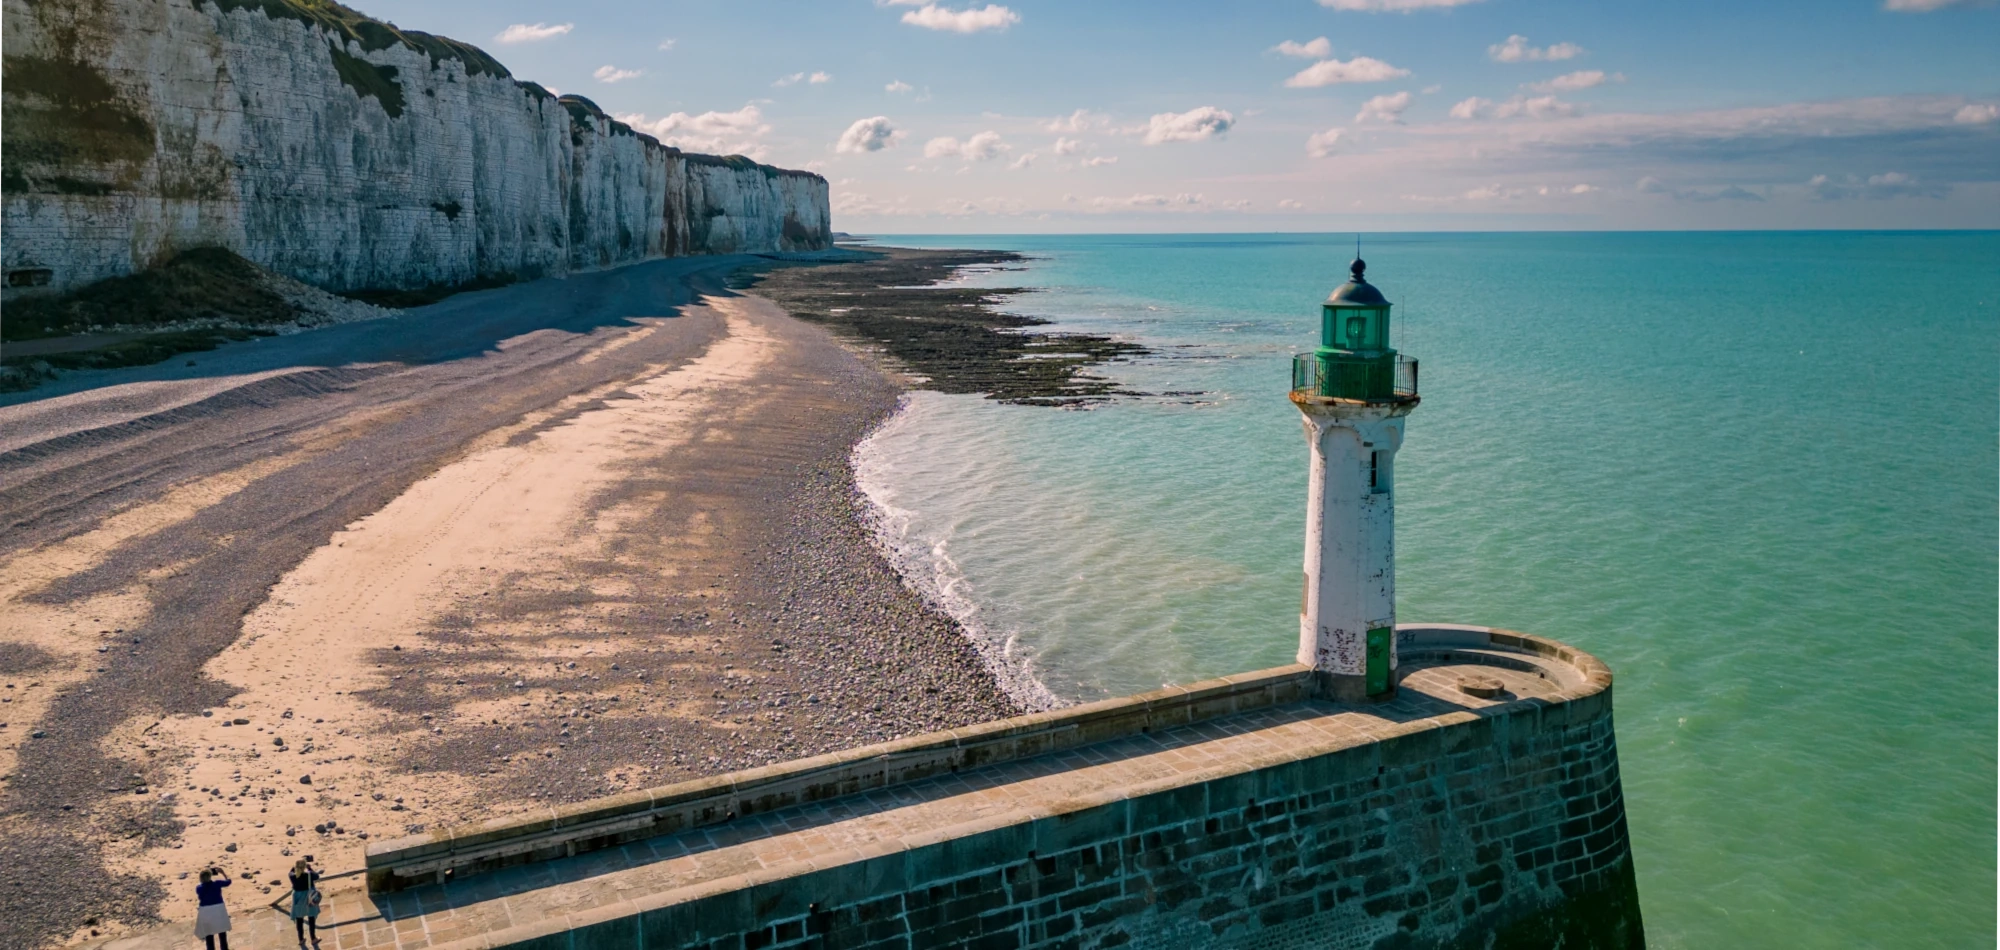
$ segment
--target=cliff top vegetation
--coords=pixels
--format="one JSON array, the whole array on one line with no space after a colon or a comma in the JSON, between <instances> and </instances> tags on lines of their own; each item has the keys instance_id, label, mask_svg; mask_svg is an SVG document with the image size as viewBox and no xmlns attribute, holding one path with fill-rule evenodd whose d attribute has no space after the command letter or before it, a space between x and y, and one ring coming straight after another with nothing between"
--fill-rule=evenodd
<instances>
[{"instance_id":1,"label":"cliff top vegetation","mask_svg":"<svg viewBox=\"0 0 2000 950\"><path fill-rule=\"evenodd\" d=\"M569 93L555 98L540 84L516 79L504 65L474 45L420 31L404 30L329 0L196 0L216 4L222 11L257 10L274 19L290 19L317 27L360 44L365 52L401 45L426 54L433 63L449 58L462 62L468 74L510 79L532 96L559 99L577 125L590 126L592 117L604 119L608 135L632 135L683 157L689 163L742 170L761 169L768 179L782 176L820 178L816 173L767 165L741 155L716 156L682 151L615 119L586 97ZM401 115L404 99L393 67L374 66L334 49L333 55L342 80L361 95L375 97L392 117Z\"/></svg>"},{"instance_id":2,"label":"cliff top vegetation","mask_svg":"<svg viewBox=\"0 0 2000 950\"><path fill-rule=\"evenodd\" d=\"M329 0L204 0L215 4L226 12L241 9L262 11L270 19L293 19L357 42L368 52L400 45L427 54L433 62L450 58L462 62L468 74L512 78L506 67L481 49L460 41L419 31L401 29Z\"/></svg>"}]
</instances>

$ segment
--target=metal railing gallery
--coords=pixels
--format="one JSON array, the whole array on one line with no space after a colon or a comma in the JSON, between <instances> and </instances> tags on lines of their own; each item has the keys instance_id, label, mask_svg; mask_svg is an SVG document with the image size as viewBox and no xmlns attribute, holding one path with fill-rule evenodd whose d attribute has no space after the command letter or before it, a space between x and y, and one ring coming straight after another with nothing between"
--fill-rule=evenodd
<instances>
[{"instance_id":1,"label":"metal railing gallery","mask_svg":"<svg viewBox=\"0 0 2000 950\"><path fill-rule=\"evenodd\" d=\"M1391 401L1414 397L1418 394L1418 360L1402 355L1375 357L1309 352L1297 354L1293 361L1292 393L1296 396L1374 401Z\"/></svg>"}]
</instances>

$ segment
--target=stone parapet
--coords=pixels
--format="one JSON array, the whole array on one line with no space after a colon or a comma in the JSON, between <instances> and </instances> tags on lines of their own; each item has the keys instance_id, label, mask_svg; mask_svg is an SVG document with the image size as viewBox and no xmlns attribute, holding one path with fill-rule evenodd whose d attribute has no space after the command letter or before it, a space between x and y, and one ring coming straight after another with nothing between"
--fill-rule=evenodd
<instances>
[{"instance_id":1,"label":"stone parapet","mask_svg":"<svg viewBox=\"0 0 2000 950\"><path fill-rule=\"evenodd\" d=\"M1310 670L1293 665L882 743L555 808L531 817L513 816L371 844L366 853L369 890L385 892L610 848L629 842L990 765L1024 759L1309 698Z\"/></svg>"},{"instance_id":2,"label":"stone parapet","mask_svg":"<svg viewBox=\"0 0 2000 950\"><path fill-rule=\"evenodd\" d=\"M353 946L415 948L916 947L1641 947L1644 943L1613 735L1609 670L1587 654L1546 639L1483 627L1399 627L1403 664L1395 700L1352 707L1311 696L1309 671L1296 665L938 734L606 800L530 820L381 844L369 855L369 875L408 885L370 895L382 925L370 924ZM554 853L565 823L630 838L570 857ZM468 859L443 885L396 871L443 859ZM484 873L476 851L509 843L528 856ZM649 835L612 826L659 813L680 830Z\"/></svg>"}]
</instances>

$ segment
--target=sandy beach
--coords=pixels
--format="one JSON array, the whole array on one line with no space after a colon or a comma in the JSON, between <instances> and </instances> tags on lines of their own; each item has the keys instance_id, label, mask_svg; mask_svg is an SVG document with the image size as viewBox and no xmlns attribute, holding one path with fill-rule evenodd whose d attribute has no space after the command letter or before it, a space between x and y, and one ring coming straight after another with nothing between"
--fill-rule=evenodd
<instances>
[{"instance_id":1,"label":"sandy beach","mask_svg":"<svg viewBox=\"0 0 2000 950\"><path fill-rule=\"evenodd\" d=\"M309 854L332 873L358 868L368 840L1008 715L1016 711L955 625L920 602L871 547L847 466L851 446L895 407L897 377L762 297L727 290L725 277L751 260L670 260L457 297L406 316L228 347L184 364L99 374L0 408L0 768L0 946L53 944L193 914L192 872L213 863L238 875L237 904L269 901L294 857Z\"/></svg>"}]
</instances>

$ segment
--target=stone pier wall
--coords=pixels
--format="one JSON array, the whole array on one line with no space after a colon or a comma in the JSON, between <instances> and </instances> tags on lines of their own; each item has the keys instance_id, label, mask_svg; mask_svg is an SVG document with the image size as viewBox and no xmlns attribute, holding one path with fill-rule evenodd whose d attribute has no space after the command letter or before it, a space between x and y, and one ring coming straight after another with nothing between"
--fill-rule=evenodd
<instances>
[{"instance_id":1,"label":"stone pier wall","mask_svg":"<svg viewBox=\"0 0 2000 950\"><path fill-rule=\"evenodd\" d=\"M1310 667L1293 665L823 756L370 846L367 881L393 950L867 948L1428 948L1640 948L1645 944L1620 782L1609 671L1592 657L1550 640L1481 627L1403 626L1396 632L1404 660L1397 697L1382 704L1318 699Z\"/></svg>"},{"instance_id":2,"label":"stone pier wall","mask_svg":"<svg viewBox=\"0 0 2000 950\"><path fill-rule=\"evenodd\" d=\"M1643 940L1607 694L1601 700L1544 707L1420 731L1335 754L1243 772L1230 778L939 842L896 855L722 894L531 945L572 948L943 947L1369 948L1402 947L1641 948Z\"/></svg>"}]
</instances>

